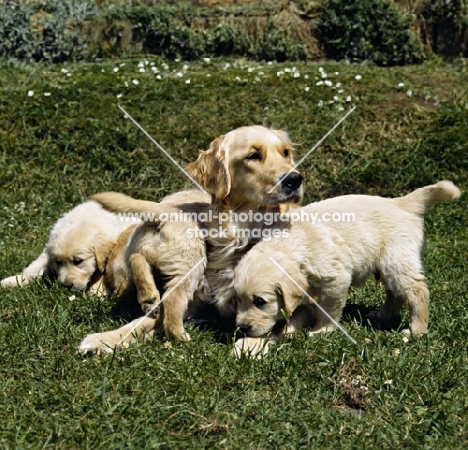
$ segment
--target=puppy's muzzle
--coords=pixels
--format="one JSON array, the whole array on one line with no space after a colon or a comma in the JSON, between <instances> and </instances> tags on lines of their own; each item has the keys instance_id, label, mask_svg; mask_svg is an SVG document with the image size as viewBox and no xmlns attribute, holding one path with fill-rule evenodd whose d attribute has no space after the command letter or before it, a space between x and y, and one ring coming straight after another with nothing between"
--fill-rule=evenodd
<instances>
[{"instance_id":1,"label":"puppy's muzzle","mask_svg":"<svg viewBox=\"0 0 468 450\"><path fill-rule=\"evenodd\" d=\"M303 178L301 174L297 172L291 172L282 178L281 182L281 186L286 190L294 191L300 188L303 180Z\"/></svg>"}]
</instances>

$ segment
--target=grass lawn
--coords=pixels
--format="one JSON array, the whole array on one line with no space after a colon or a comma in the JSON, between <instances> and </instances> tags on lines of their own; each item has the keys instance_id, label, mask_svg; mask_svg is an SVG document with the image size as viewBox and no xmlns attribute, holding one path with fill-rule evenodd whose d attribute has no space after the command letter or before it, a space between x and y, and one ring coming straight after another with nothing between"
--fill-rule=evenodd
<instances>
[{"instance_id":1,"label":"grass lawn","mask_svg":"<svg viewBox=\"0 0 468 450\"><path fill-rule=\"evenodd\" d=\"M0 289L0 448L113 449L123 448L172 449L308 449L369 448L460 449L468 447L468 286L466 225L468 201L464 195L458 203L440 205L427 215L425 266L431 296L429 334L423 338L406 341L398 331L373 330L353 314L347 314L341 322L358 343L354 344L339 331L309 338L300 333L261 361L231 358L232 336L221 338L212 330L191 330L192 342L167 344L163 339L118 351L109 357L80 357L75 349L85 334L115 328L126 320L125 314L114 313L113 300L98 300L58 287L36 283L24 289ZM18 272L39 254L47 240L50 227L59 216L95 192L114 190L154 201L190 185L176 167L116 107L120 104L182 165L189 162L217 136L241 125L263 124L289 130L301 158L354 104L358 108L298 167L305 178L306 202L348 193L395 196L442 179L451 179L465 192L468 188L468 84L466 60L450 64L439 62L391 69L335 63L260 64L247 61L217 60L183 63L141 58L59 66L25 65L10 66L0 62L0 279ZM349 305L379 306L384 296L383 288L373 282L350 292Z\"/></svg>"}]
</instances>

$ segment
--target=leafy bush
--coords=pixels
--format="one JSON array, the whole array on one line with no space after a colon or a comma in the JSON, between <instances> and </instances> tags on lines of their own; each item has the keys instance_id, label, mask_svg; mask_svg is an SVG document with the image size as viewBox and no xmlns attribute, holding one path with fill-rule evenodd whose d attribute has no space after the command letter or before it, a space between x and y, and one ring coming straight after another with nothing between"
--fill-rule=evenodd
<instances>
[{"instance_id":1,"label":"leafy bush","mask_svg":"<svg viewBox=\"0 0 468 450\"><path fill-rule=\"evenodd\" d=\"M306 0L287 1L281 0L261 1L231 6L198 6L193 2L183 2L172 0L136 0L129 2L122 0L95 1L91 0L11 0L0 3L0 56L30 61L58 62L68 60L94 59L131 53L152 53L168 58L198 59L202 56L241 56L259 60L300 60L323 57L322 47L329 59L370 60L385 66L420 62L425 56L422 42L411 30L412 18L398 8L393 0L320 0L314 3ZM414 11L416 19L413 25L423 27L420 31L432 45L434 52L457 56L468 48L468 0L423 0Z\"/></svg>"},{"instance_id":2,"label":"leafy bush","mask_svg":"<svg viewBox=\"0 0 468 450\"><path fill-rule=\"evenodd\" d=\"M352 61L370 60L379 65L389 66L420 62L424 57L423 47L410 30L411 18L405 15L389 0L327 0L321 18L321 28L322 40L327 57L338 60L345 59Z\"/></svg>"},{"instance_id":3,"label":"leafy bush","mask_svg":"<svg viewBox=\"0 0 468 450\"><path fill-rule=\"evenodd\" d=\"M105 28L119 21L125 21L132 24L132 44L144 52L153 53L169 58L180 57L186 59L194 59L203 56L245 56L260 60L269 60L306 59L307 53L304 44L294 39L278 20L268 14L261 25L252 30L249 23L257 21L257 16L251 11L244 11L245 14L230 15L218 9L206 10L183 4L178 6L168 5L157 7L137 5L110 6L101 12Z\"/></svg>"},{"instance_id":4,"label":"leafy bush","mask_svg":"<svg viewBox=\"0 0 468 450\"><path fill-rule=\"evenodd\" d=\"M86 53L87 43L82 31L82 26L85 21L95 17L97 13L97 8L94 0L53 0L41 2L26 2L14 0L0 6L0 56L31 61L37 61L41 60L53 62L74 59L82 59Z\"/></svg>"}]
</instances>

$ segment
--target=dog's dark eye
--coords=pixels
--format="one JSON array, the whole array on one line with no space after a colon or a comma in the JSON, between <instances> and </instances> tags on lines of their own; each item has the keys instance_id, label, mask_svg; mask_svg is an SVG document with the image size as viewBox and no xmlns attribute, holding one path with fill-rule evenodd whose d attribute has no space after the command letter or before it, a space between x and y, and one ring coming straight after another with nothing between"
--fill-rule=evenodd
<instances>
[{"instance_id":1,"label":"dog's dark eye","mask_svg":"<svg viewBox=\"0 0 468 450\"><path fill-rule=\"evenodd\" d=\"M289 150L287 149L284 150L284 155L285 157L289 157Z\"/></svg>"},{"instance_id":2,"label":"dog's dark eye","mask_svg":"<svg viewBox=\"0 0 468 450\"><path fill-rule=\"evenodd\" d=\"M76 266L80 265L83 261L83 259L78 258L74 258L73 260L73 264Z\"/></svg>"},{"instance_id":3,"label":"dog's dark eye","mask_svg":"<svg viewBox=\"0 0 468 450\"><path fill-rule=\"evenodd\" d=\"M260 152L256 151L251 153L246 157L246 160L261 160L261 156Z\"/></svg>"},{"instance_id":4,"label":"dog's dark eye","mask_svg":"<svg viewBox=\"0 0 468 450\"><path fill-rule=\"evenodd\" d=\"M58 260L56 260L56 265L59 267L61 267L63 263L62 261Z\"/></svg>"},{"instance_id":5,"label":"dog's dark eye","mask_svg":"<svg viewBox=\"0 0 468 450\"><path fill-rule=\"evenodd\" d=\"M256 296L254 296L253 301L254 306L255 306L259 308L263 307L266 303L266 302L263 298Z\"/></svg>"}]
</instances>

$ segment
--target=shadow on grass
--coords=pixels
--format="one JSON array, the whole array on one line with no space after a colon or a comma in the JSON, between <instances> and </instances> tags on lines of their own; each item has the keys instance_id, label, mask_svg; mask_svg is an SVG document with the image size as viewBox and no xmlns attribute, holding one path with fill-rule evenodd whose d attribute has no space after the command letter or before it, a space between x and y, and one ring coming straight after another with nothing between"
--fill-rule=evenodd
<instances>
[{"instance_id":1,"label":"shadow on grass","mask_svg":"<svg viewBox=\"0 0 468 450\"><path fill-rule=\"evenodd\" d=\"M367 315L379 308L355 304L347 304L344 309L343 314L343 322L349 322L353 321L360 326L374 330L389 331L399 331L404 328L409 328L409 324L401 321L401 315L390 320L384 321L380 321L367 318Z\"/></svg>"}]
</instances>

